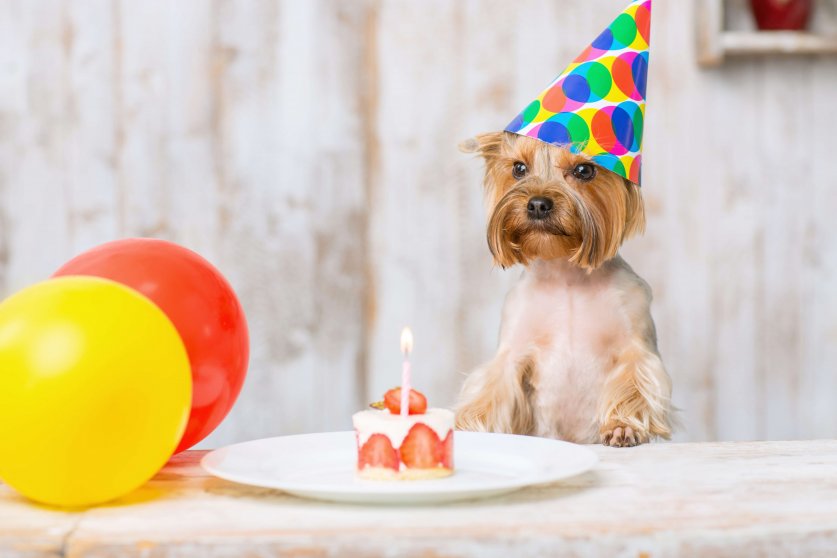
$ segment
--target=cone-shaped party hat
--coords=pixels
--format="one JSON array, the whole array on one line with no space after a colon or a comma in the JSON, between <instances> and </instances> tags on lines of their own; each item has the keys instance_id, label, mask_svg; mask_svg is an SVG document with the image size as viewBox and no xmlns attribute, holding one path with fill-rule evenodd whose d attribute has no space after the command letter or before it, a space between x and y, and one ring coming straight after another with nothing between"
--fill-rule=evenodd
<instances>
[{"instance_id":1,"label":"cone-shaped party hat","mask_svg":"<svg viewBox=\"0 0 837 558\"><path fill-rule=\"evenodd\" d=\"M640 185L641 149L644 118L651 10L652 0L635 0L532 102L506 127L506 131L532 137L548 143L563 146L575 152L590 155L595 163Z\"/></svg>"}]
</instances>

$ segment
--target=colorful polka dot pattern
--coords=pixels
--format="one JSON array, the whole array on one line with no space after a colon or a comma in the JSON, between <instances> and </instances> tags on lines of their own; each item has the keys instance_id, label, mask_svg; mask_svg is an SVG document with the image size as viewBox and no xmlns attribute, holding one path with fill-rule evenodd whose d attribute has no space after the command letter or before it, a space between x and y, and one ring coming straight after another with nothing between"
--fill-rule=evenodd
<instances>
[{"instance_id":1,"label":"colorful polka dot pattern","mask_svg":"<svg viewBox=\"0 0 837 558\"><path fill-rule=\"evenodd\" d=\"M598 164L638 184L641 180L641 149L645 107L651 8L652 0L635 0L531 103L506 127L507 131L536 138L548 143L564 146L573 151L588 154Z\"/></svg>"}]
</instances>

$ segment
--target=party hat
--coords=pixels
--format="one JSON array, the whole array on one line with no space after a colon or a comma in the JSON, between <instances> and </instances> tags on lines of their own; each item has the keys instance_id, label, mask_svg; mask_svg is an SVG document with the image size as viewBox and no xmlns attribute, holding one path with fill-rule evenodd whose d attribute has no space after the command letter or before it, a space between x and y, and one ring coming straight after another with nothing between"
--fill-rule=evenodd
<instances>
[{"instance_id":1,"label":"party hat","mask_svg":"<svg viewBox=\"0 0 837 558\"><path fill-rule=\"evenodd\" d=\"M551 84L506 127L506 131L532 137L548 143L563 146L574 152L590 155L595 163L640 185L641 148L645 107L651 8L652 0L634 0Z\"/></svg>"}]
</instances>

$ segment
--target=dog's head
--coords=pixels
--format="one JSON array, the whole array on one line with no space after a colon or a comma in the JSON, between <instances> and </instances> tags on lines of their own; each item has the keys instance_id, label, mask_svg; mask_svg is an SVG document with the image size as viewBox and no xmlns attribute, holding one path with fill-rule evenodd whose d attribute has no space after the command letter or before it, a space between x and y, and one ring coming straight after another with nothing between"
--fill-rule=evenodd
<instances>
[{"instance_id":1,"label":"dog's head","mask_svg":"<svg viewBox=\"0 0 837 558\"><path fill-rule=\"evenodd\" d=\"M507 132L494 132L480 135L459 145L463 151L477 153L484 158L486 166L484 181L489 212L487 235L489 247L497 264L504 267L539 259L563 258L584 269L592 270L614 256L624 239L644 229L645 217L640 189L637 185L593 163L589 157L527 137Z\"/></svg>"}]
</instances>

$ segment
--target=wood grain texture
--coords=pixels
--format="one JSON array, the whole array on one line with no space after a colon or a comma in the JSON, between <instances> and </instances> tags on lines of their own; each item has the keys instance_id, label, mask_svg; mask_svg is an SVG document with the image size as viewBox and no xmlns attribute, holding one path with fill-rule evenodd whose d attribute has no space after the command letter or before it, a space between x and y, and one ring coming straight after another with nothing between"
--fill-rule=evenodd
<instances>
[{"instance_id":1,"label":"wood grain texture","mask_svg":"<svg viewBox=\"0 0 837 558\"><path fill-rule=\"evenodd\" d=\"M361 3L290 2L219 3L214 23L219 57L213 70L219 97L213 110L216 172L220 218L215 245L243 299L253 330L253 360L250 377L228 423L217 432L217 441L241 436L241 429L268 434L322 430L345 425L362 400L357 371L366 334L364 328L367 207L361 113L364 83L364 29L366 14Z\"/></svg>"},{"instance_id":2,"label":"wood grain texture","mask_svg":"<svg viewBox=\"0 0 837 558\"><path fill-rule=\"evenodd\" d=\"M463 1L347 0L82 1L10 0L0 4L0 284L3 295L46 277L72 254L119 236L151 235L178 241L204 254L227 275L240 295L252 326L252 365L240 401L206 446L271 435L348 428L349 414L399 381L399 329L409 323L416 333L415 381L438 406L452 404L463 375L493 354L503 297L521 270L494 270L485 244L479 161L457 152L456 143L476 133L501 128L610 21L616 10L613 0L467 0ZM832 286L837 276L836 176L831 161L837 62L834 57L738 58L711 70L697 67L696 5L660 1L655 4L645 144L645 194L649 217L648 233L624 246L624 256L653 287L661 352L674 380L674 402L682 408L680 440L834 437L837 432L837 297ZM819 1L815 31L837 24L837 7ZM748 29L742 2L731 2L726 15L735 28Z\"/></svg>"},{"instance_id":3,"label":"wood grain texture","mask_svg":"<svg viewBox=\"0 0 837 558\"><path fill-rule=\"evenodd\" d=\"M371 506L323 503L299 499L276 491L239 485L208 476L197 465L202 452L190 452L176 458L146 486L114 504L76 513L59 512L28 505L0 486L0 555L10 558L38 556L96 557L263 556L297 557L302 556L447 556L451 557L636 556L830 556L837 552L837 441L740 443L660 444L624 449L593 446L601 460L593 471L563 482L525 489L503 497L439 506Z\"/></svg>"}]
</instances>

